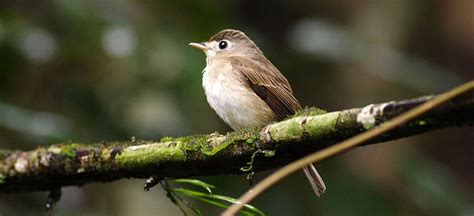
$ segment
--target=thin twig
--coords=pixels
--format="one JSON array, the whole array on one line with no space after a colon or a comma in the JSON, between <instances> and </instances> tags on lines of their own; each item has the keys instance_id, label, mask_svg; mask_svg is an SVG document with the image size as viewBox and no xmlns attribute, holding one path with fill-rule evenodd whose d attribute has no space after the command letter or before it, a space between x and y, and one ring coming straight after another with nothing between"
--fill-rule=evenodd
<instances>
[{"instance_id":1,"label":"thin twig","mask_svg":"<svg viewBox=\"0 0 474 216\"><path fill-rule=\"evenodd\" d=\"M75 185L79 186L95 182L108 182L123 178L147 178L155 175L163 177L181 177L232 174L246 174L279 167L289 163L310 153L324 148L371 129L420 104L432 100L434 96L425 96L419 98L368 105L364 107L326 113L314 108L305 109L305 111L283 121L268 125L262 129L247 130L220 135L216 133L182 137L167 137L157 141L132 140L116 142L105 141L97 144L65 143L42 147L29 151L18 151L0 150L0 193L13 193L35 191L48 191L66 186ZM474 91L457 98L423 115L410 123L399 127L363 144L370 144L412 136L437 129L451 127L468 127L474 125ZM251 170L241 169L248 166L251 161Z\"/></svg>"},{"instance_id":2,"label":"thin twig","mask_svg":"<svg viewBox=\"0 0 474 216\"><path fill-rule=\"evenodd\" d=\"M474 81L469 82L464 84L436 97L436 98L421 105L387 122L381 126L368 131L353 137L347 140L309 155L289 164L275 172L260 182L254 187L239 198L238 202L230 207L221 214L225 216L235 215L243 206L254 199L263 192L283 179L293 173L301 169L308 164L317 162L322 160L347 151L352 148L393 129L401 125L406 123L415 118L461 94L474 89Z\"/></svg>"}]
</instances>

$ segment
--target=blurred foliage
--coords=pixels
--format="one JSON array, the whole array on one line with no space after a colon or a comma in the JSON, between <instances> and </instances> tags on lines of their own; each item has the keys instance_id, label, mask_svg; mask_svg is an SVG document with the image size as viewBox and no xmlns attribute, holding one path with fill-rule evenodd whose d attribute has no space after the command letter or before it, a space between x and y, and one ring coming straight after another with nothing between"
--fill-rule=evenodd
<instances>
[{"instance_id":1,"label":"blurred foliage","mask_svg":"<svg viewBox=\"0 0 474 216\"><path fill-rule=\"evenodd\" d=\"M230 130L214 113L207 104L201 85L201 72L205 64L204 55L188 47L189 42L206 40L214 33L225 28L236 28L244 31L257 43L267 56L289 79L297 96L303 105L332 110L360 106L370 103L403 99L421 95L438 93L464 81L473 79L474 40L473 1L463 0L441 1L271 1L121 1L90 0L10 1L0 1L0 148L5 149L30 149L36 146L68 141L95 142L102 140L123 140L135 136L141 139L158 139L163 136L184 135ZM387 144L361 148L318 165L328 187L327 194L316 200L302 174L295 175L262 196L254 204L270 215L471 215L474 211L474 170L472 157L474 150L472 129L453 129L428 134ZM164 192L157 189L143 193L141 180L125 180L107 184L93 184L78 188L65 188L62 199L54 213L63 215L180 215L179 210L167 199ZM0 215L37 215L44 210L46 193L0 195ZM220 176L202 178L216 186L219 193L237 197L250 187L244 177ZM217 214L219 210L209 209L204 211Z\"/></svg>"}]
</instances>

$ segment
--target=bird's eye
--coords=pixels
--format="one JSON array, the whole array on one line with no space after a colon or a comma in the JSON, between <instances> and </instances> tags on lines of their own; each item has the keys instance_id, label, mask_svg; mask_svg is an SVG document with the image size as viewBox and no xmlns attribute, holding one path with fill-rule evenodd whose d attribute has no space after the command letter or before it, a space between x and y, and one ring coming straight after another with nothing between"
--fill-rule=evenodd
<instances>
[{"instance_id":1,"label":"bird's eye","mask_svg":"<svg viewBox=\"0 0 474 216\"><path fill-rule=\"evenodd\" d=\"M223 41L225 40L221 41L220 41L218 45L219 46L219 50L220 48L221 50L227 48L228 46L228 45L227 41Z\"/></svg>"}]
</instances>

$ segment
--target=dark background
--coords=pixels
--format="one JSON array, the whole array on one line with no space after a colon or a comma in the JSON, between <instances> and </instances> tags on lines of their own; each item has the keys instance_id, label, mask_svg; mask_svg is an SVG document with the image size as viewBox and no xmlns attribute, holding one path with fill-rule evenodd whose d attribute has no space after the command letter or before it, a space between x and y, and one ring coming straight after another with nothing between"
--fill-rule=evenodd
<instances>
[{"instance_id":1,"label":"dark background","mask_svg":"<svg viewBox=\"0 0 474 216\"><path fill-rule=\"evenodd\" d=\"M341 0L337 1L206 1L56 0L52 1L0 1L0 149L32 149L38 146L70 141L92 143L108 140L129 140L133 135L140 139L158 139L163 136L181 136L193 134L231 131L207 105L201 85L201 72L205 65L205 55L186 44L206 40L213 34L225 28L234 28L246 32L290 81L297 97L303 105L319 107L330 111L442 92L474 78L474 0L396 1ZM302 173L293 175L258 198L253 204L272 215L474 215L474 133L472 129L455 129L438 131L387 143L359 148L321 163L317 165L328 187L327 193L320 199L315 198ZM142 189L143 180L122 180L108 184L99 183L63 189L63 198L55 210L55 215L181 215L158 186L145 194ZM0 194L0 215L41 215L47 193L26 193L22 194ZM218 176L200 178L217 186L217 193L237 197L249 188L244 176ZM199 205L207 215L217 214L221 209L204 204ZM258 180L269 173L258 173Z\"/></svg>"}]
</instances>

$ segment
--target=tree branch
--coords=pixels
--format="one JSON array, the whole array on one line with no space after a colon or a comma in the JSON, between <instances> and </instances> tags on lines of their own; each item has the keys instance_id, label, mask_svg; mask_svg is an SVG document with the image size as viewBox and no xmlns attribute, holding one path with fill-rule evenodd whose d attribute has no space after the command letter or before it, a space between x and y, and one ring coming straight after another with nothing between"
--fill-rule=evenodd
<instances>
[{"instance_id":1,"label":"tree branch","mask_svg":"<svg viewBox=\"0 0 474 216\"><path fill-rule=\"evenodd\" d=\"M248 162L253 161L250 168L254 171L260 171L277 167L313 152L370 129L432 98L427 96L409 100L368 105L364 107L328 113L314 108L307 109L293 117L281 122L271 124L261 129L234 132L224 135L216 134L191 136L174 138L166 137L159 141L146 141L136 140L117 142L106 142L91 145L74 143L60 144L38 148L31 152L0 150L0 192L11 192L51 190L70 185L82 185L93 182L106 182L124 178L144 178L154 175L165 177L178 177L226 174L241 174L247 172ZM410 136L441 128L470 126L474 125L474 92L471 91L421 116L415 120L366 143L371 144Z\"/></svg>"}]
</instances>

